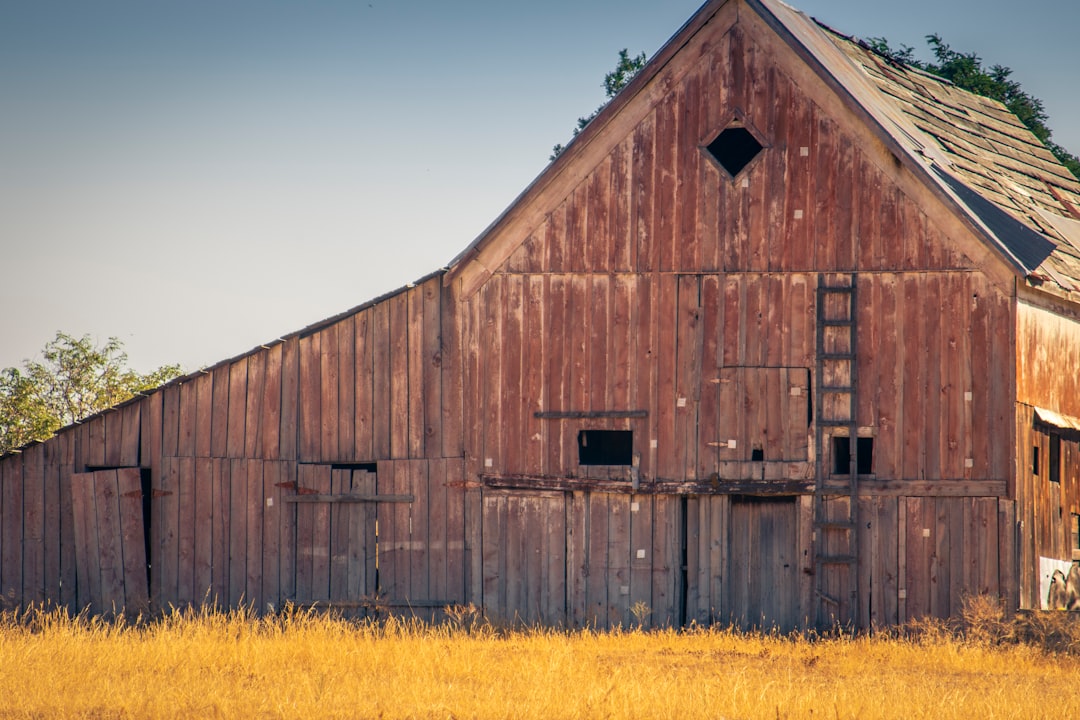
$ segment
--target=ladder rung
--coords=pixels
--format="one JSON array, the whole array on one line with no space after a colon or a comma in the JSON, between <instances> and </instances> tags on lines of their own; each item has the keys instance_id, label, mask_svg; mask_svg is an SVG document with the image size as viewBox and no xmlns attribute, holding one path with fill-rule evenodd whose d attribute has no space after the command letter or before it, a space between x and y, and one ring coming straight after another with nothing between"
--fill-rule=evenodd
<instances>
[{"instance_id":1,"label":"ladder rung","mask_svg":"<svg viewBox=\"0 0 1080 720\"><path fill-rule=\"evenodd\" d=\"M820 322L823 326L840 327L849 326L854 328L855 322L853 319L848 319L844 320L838 319L824 319Z\"/></svg>"},{"instance_id":2,"label":"ladder rung","mask_svg":"<svg viewBox=\"0 0 1080 720\"><path fill-rule=\"evenodd\" d=\"M855 427L857 426L855 422L851 420L833 419L826 419L818 418L817 422L820 426L827 427Z\"/></svg>"},{"instance_id":3,"label":"ladder rung","mask_svg":"<svg viewBox=\"0 0 1080 720\"><path fill-rule=\"evenodd\" d=\"M855 359L855 353L820 353L818 358L828 360L851 360Z\"/></svg>"},{"instance_id":4,"label":"ladder rung","mask_svg":"<svg viewBox=\"0 0 1080 720\"><path fill-rule=\"evenodd\" d=\"M824 386L819 389L823 392L844 393L851 393L855 392L855 386Z\"/></svg>"},{"instance_id":5,"label":"ladder rung","mask_svg":"<svg viewBox=\"0 0 1080 720\"><path fill-rule=\"evenodd\" d=\"M844 555L830 556L816 555L815 560L821 564L851 564L856 562L856 557L853 555Z\"/></svg>"},{"instance_id":6,"label":"ladder rung","mask_svg":"<svg viewBox=\"0 0 1080 720\"><path fill-rule=\"evenodd\" d=\"M841 286L837 285L819 285L817 289L822 293L852 293L856 289L854 285Z\"/></svg>"}]
</instances>

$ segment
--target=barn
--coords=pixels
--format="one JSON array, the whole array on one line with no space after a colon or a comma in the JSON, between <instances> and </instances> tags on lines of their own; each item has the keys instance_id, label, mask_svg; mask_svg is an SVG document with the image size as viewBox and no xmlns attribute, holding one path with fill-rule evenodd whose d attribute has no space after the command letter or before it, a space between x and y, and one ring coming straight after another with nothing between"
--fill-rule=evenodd
<instances>
[{"instance_id":1,"label":"barn","mask_svg":"<svg viewBox=\"0 0 1080 720\"><path fill-rule=\"evenodd\" d=\"M955 614L966 594L1000 595L1010 609L1043 607L1050 577L1080 554L1080 185L1005 107L889 59L776 0L709 0L486 231L445 268L392 293L168 384L0 459L0 586L7 606L47 603L96 612L211 604L271 611L289 603L439 617L446 607L474 603L494 619L568 627L729 623L777 628L870 627Z\"/></svg>"}]
</instances>

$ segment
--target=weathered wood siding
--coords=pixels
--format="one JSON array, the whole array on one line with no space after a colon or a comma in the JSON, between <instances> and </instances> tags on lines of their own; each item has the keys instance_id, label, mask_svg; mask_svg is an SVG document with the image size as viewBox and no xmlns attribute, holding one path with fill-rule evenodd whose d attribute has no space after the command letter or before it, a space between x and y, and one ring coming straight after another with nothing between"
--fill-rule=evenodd
<instances>
[{"instance_id":1,"label":"weathered wood siding","mask_svg":"<svg viewBox=\"0 0 1080 720\"><path fill-rule=\"evenodd\" d=\"M1073 419L1080 418L1080 377L1074 372L1063 372L1062 368L1080 367L1080 312L1064 303L1029 298L1017 304L1017 403L1015 417L1017 444L1015 476L1019 533L1020 607L1041 608L1045 603L1040 584L1040 557L1070 562L1080 547L1074 533L1080 509L1080 432L1066 428L1058 428L1036 419L1036 407ZM1051 444L1057 445L1052 454Z\"/></svg>"},{"instance_id":2,"label":"weathered wood siding","mask_svg":"<svg viewBox=\"0 0 1080 720\"><path fill-rule=\"evenodd\" d=\"M818 272L856 272L860 301L855 326L859 339L857 424L874 438L873 472L862 484L872 529L860 544L869 553L860 567L860 623L890 623L921 615L954 613L962 588L1008 593L1011 581L998 575L999 544L1011 542L1007 507L997 507L1012 480L1012 315L1009 292L968 258L971 237L935 221L947 212L912 195L903 172L861 126L836 112L756 21L719 13L660 78L664 92L640 94L655 100L595 164L530 226L509 226L527 239L465 299L465 436L470 476L631 479L631 468L580 466L576 439L582 429L632 430L640 482L697 482L715 477L718 493L729 483L745 492L745 467L769 481L813 471L815 450L830 469L829 438L816 449L807 411L790 404L789 386L766 382L769 371L810 372L815 366L815 292ZM680 523L692 567L684 610L692 617L740 616L740 597L715 590L745 568L702 552L702 538L730 554L729 538L715 528L770 514L773 505L725 507L714 517L697 498ZM702 150L733 117L756 129L766 148L733 182ZM809 588L792 577L791 604L775 617L782 627L809 610ZM799 578L812 569L809 529L797 539ZM966 548L949 554L925 543L922 532ZM470 275L463 271L459 284L468 295ZM764 463L748 463L760 449Z\"/></svg>"}]
</instances>

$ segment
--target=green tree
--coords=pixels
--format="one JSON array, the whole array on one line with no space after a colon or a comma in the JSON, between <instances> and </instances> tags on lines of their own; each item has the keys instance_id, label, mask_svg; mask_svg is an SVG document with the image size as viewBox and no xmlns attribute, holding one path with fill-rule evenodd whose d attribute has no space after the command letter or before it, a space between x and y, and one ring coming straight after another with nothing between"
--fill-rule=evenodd
<instances>
[{"instance_id":1,"label":"green tree","mask_svg":"<svg viewBox=\"0 0 1080 720\"><path fill-rule=\"evenodd\" d=\"M629 56L628 50L624 48L619 53L619 57L615 69L605 75L604 84L606 98L605 102L589 115L579 118L572 137L576 137L600 112L613 97L624 87L628 84L645 65L647 61L644 51L633 57ZM554 146L549 160L555 160L567 147L560 143Z\"/></svg>"},{"instance_id":2,"label":"green tree","mask_svg":"<svg viewBox=\"0 0 1080 720\"><path fill-rule=\"evenodd\" d=\"M980 57L974 53L962 53L953 49L935 33L925 38L937 62L925 62L916 58L912 47L904 45L895 50L884 37L871 38L868 42L871 48L883 56L944 78L963 89L1002 102L1050 151L1073 175L1080 179L1080 159L1052 140L1052 132L1047 123L1048 117L1041 100L1023 90L1019 82L1011 78L1012 69L995 64L988 69L984 68Z\"/></svg>"},{"instance_id":3,"label":"green tree","mask_svg":"<svg viewBox=\"0 0 1080 720\"><path fill-rule=\"evenodd\" d=\"M61 428L128 399L137 393L156 387L180 375L180 365L166 365L144 375L127 367L127 355L120 340L112 336L104 345L96 345L88 335L78 338L58 331L55 338L47 343L41 353L42 360L24 361L22 369L6 368L0 371L0 455L34 441L46 439Z\"/></svg>"}]
</instances>

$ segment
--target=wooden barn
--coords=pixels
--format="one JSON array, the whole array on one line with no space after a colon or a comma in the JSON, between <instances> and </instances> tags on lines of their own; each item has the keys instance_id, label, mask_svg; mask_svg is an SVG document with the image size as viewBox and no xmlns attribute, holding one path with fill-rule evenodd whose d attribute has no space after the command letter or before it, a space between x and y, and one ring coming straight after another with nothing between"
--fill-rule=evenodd
<instances>
[{"instance_id":1,"label":"wooden barn","mask_svg":"<svg viewBox=\"0 0 1080 720\"><path fill-rule=\"evenodd\" d=\"M569 627L727 623L774 627L882 626L956 613L965 594L999 594L1011 609L1043 607L1052 571L1068 569L1080 545L1080 185L1005 107L878 55L776 0L710 0L493 224L448 266L407 287L179 380L0 459L0 587L9 606L45 602L94 611L212 603L268 610L290 603L435 616L446 606L475 603L492 618Z\"/></svg>"}]
</instances>

